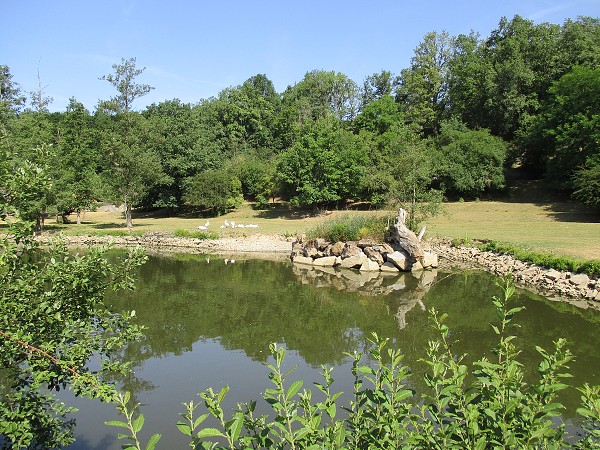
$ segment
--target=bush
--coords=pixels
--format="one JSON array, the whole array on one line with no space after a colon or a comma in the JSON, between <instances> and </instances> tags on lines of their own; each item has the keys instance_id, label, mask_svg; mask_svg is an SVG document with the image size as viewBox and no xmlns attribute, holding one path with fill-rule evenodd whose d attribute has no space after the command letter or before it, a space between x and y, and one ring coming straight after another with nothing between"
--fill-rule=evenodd
<instances>
[{"instance_id":1,"label":"bush","mask_svg":"<svg viewBox=\"0 0 600 450\"><path fill-rule=\"evenodd\" d=\"M307 232L309 238L323 238L331 242L344 241L354 241L366 238L372 239L378 242L383 242L385 237L385 233L392 218L385 216L370 216L362 215L349 217L347 214L340 217L327 220Z\"/></svg>"},{"instance_id":2,"label":"bush","mask_svg":"<svg viewBox=\"0 0 600 450\"><path fill-rule=\"evenodd\" d=\"M185 238L208 239L217 239L219 236L215 233L203 231L195 231L191 232L187 230L183 229L177 229L172 233L176 237Z\"/></svg>"}]
</instances>

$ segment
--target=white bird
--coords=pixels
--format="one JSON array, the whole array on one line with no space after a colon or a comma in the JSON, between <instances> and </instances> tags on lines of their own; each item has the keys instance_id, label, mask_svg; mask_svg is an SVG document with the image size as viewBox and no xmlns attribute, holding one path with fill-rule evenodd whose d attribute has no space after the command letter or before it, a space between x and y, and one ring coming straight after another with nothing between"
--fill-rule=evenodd
<instances>
[{"instance_id":1,"label":"white bird","mask_svg":"<svg viewBox=\"0 0 600 450\"><path fill-rule=\"evenodd\" d=\"M205 224L206 225L201 225L196 228L199 230L207 230L207 229L210 224L208 219Z\"/></svg>"},{"instance_id":2,"label":"white bird","mask_svg":"<svg viewBox=\"0 0 600 450\"><path fill-rule=\"evenodd\" d=\"M246 227L242 224L238 224L237 227L239 228L243 228Z\"/></svg>"},{"instance_id":3,"label":"white bird","mask_svg":"<svg viewBox=\"0 0 600 450\"><path fill-rule=\"evenodd\" d=\"M250 224L246 225L246 228L258 228L259 226L255 224Z\"/></svg>"},{"instance_id":4,"label":"white bird","mask_svg":"<svg viewBox=\"0 0 600 450\"><path fill-rule=\"evenodd\" d=\"M236 226L234 221L231 221L230 223L230 227L233 228L237 227Z\"/></svg>"},{"instance_id":5,"label":"white bird","mask_svg":"<svg viewBox=\"0 0 600 450\"><path fill-rule=\"evenodd\" d=\"M229 228L229 224L230 225L228 221L226 220L224 220L224 224L220 226L221 229L228 228Z\"/></svg>"}]
</instances>

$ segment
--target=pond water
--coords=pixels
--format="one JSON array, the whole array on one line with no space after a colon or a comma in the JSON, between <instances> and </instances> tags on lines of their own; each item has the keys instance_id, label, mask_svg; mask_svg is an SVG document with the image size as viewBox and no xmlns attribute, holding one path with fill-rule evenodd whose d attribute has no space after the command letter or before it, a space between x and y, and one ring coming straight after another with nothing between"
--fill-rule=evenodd
<instances>
[{"instance_id":1,"label":"pond water","mask_svg":"<svg viewBox=\"0 0 600 450\"><path fill-rule=\"evenodd\" d=\"M501 294L494 276L478 271L449 271L425 272L418 278L410 274L390 276L361 275L357 272L302 268L287 261L270 261L240 257L233 263L221 257L202 255L152 256L140 270L137 291L110 295L109 302L116 310L135 309L139 322L147 327L145 340L128 346L123 356L134 364L134 373L119 381L141 404L146 420L142 437L146 439L155 431L163 435L158 448L187 448L188 442L175 425L184 409L181 402L198 401L197 393L211 387L215 390L231 386L224 405L229 411L239 403L258 398L269 384L266 362L270 362L269 345L273 341L287 348L286 367L297 367L290 379L305 379L305 388L320 380L321 365L333 367L334 391L352 391L351 358L344 354L367 350L372 331L390 339L391 345L400 348L405 355L405 361L415 373L411 379L414 389L422 390L423 365L417 360L425 355L428 340L435 338L426 310L433 308L446 313L457 353L467 353L472 361L488 353L495 343L489 324L497 319L490 297ZM539 360L535 345L551 350L553 340L565 336L577 359L569 366L573 385L600 384L599 311L579 309L567 303L550 301L524 290L518 290L513 303L527 308L514 319L521 327L515 331L524 350L519 359L534 370ZM76 415L76 442L70 449L118 449L123 442L116 440L118 429L104 425L105 421L119 418L114 407L85 399L74 398L67 392L60 395L65 402L81 409ZM564 397L566 419L573 416L579 397L573 388Z\"/></svg>"}]
</instances>

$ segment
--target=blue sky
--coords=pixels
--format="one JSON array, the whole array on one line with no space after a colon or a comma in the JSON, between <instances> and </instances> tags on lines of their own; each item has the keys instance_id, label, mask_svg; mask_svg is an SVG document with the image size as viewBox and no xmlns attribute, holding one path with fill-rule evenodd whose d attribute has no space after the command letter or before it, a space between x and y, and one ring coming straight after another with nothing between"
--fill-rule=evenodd
<instances>
[{"instance_id":1,"label":"blue sky","mask_svg":"<svg viewBox=\"0 0 600 450\"><path fill-rule=\"evenodd\" d=\"M156 87L151 93L135 102L134 109L143 109L149 104L176 98L191 103L216 95L224 88L241 84L251 76L262 73L272 80L278 93L301 80L306 72L316 69L340 71L361 85L365 77L383 69L397 74L409 65L415 48L428 31L445 31L453 35L475 31L487 37L503 16L510 18L518 14L537 23L546 22L562 24L566 18L581 16L600 17L600 0L451 0L442 1L420 0L403 1L381 0L362 1L348 0L263 1L259 0L167 0L0 0L0 28L4 37L0 42L0 64L9 65L13 78L26 93L38 88L38 71L45 95L53 98L51 111L64 111L70 97L74 97L92 111L100 100L115 95L114 87L98 78L112 72L112 64L121 62L121 58L136 57L138 67L147 69L136 81Z\"/></svg>"}]
</instances>

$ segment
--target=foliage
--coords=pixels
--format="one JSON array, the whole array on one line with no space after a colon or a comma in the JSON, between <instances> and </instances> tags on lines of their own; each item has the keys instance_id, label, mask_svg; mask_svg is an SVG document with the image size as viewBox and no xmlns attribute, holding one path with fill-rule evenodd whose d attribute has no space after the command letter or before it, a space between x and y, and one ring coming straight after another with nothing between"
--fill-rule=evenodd
<instances>
[{"instance_id":1,"label":"foliage","mask_svg":"<svg viewBox=\"0 0 600 450\"><path fill-rule=\"evenodd\" d=\"M270 345L272 360L267 364L271 386L264 391L263 399L271 408L273 415L256 416L256 400L241 404L228 416L221 405L229 390L227 386L216 392L210 388L199 394L202 403L184 403L185 410L176 426L188 439L191 448L470 448L478 449L495 448L596 448L600 444L597 425L600 419L600 388L587 385L580 389L582 402L578 412L582 420L583 434L577 442L570 444L559 414L563 406L558 400L559 392L570 387L566 384L568 364L573 359L564 339L557 339L551 352L535 346L540 357L537 380L528 384L524 380L524 368L519 361L515 335L511 335L512 319L523 307L509 305L515 289L508 280L502 284L503 298L493 297L499 322L490 326L498 339L490 357L485 356L474 362L471 368L464 363L464 356L454 354L446 315L433 310L429 313L438 338L430 342L424 362L427 368L424 378L427 389L418 396L410 387L411 370L402 363L403 357L399 350L387 348L387 340L373 334L369 352L370 364L364 364L362 353L352 353L354 384L352 398L347 405L340 405L340 392L334 391L332 369L322 367L322 382L315 382L316 393L305 387L304 381L292 378L293 368L284 372L285 348L274 344ZM133 411L120 409L129 422L118 425L132 430L134 441L144 419L132 423ZM202 426L210 417L214 424ZM200 414L203 402L206 412Z\"/></svg>"},{"instance_id":2,"label":"foliage","mask_svg":"<svg viewBox=\"0 0 600 450\"><path fill-rule=\"evenodd\" d=\"M240 179L223 170L208 170L186 180L184 191L184 200L187 205L203 209L210 210L217 214L224 213L242 204L243 200Z\"/></svg>"},{"instance_id":3,"label":"foliage","mask_svg":"<svg viewBox=\"0 0 600 450\"><path fill-rule=\"evenodd\" d=\"M69 387L77 394L110 402L115 392L113 386L103 381L103 374L114 371L126 371L128 366L114 359L114 354L130 340L140 336L140 328L129 323L135 312L117 313L107 310L103 302L105 293L109 289L133 288L132 271L145 260L140 250L132 250L127 258L116 264L109 263L103 249L91 249L83 255L72 255L60 241L53 242L47 251L40 249L30 236L31 229L24 221L10 227L9 232L0 242L0 357L3 362L3 371L0 380L0 431L4 447L23 448L55 448L71 443L73 422L65 416L74 410L57 400L52 392ZM98 357L99 368L94 371L87 365L93 354Z\"/></svg>"},{"instance_id":4,"label":"foliage","mask_svg":"<svg viewBox=\"0 0 600 450\"><path fill-rule=\"evenodd\" d=\"M508 254L519 260L524 262L558 270L579 273L586 273L590 276L600 276L600 260L582 261L574 260L570 258L534 252L510 244L493 241L478 245L481 250L502 254Z\"/></svg>"},{"instance_id":5,"label":"foliage","mask_svg":"<svg viewBox=\"0 0 600 450\"><path fill-rule=\"evenodd\" d=\"M476 130L470 130L461 124L448 122L442 125L440 134L436 140L436 145L439 157L435 159L435 170L438 181L448 191L466 197L477 197L483 193L502 189L505 185L504 172L504 165L507 149L506 143L500 138L490 135L489 131L484 129Z\"/></svg>"},{"instance_id":6,"label":"foliage","mask_svg":"<svg viewBox=\"0 0 600 450\"><path fill-rule=\"evenodd\" d=\"M591 207L600 208L600 153L594 157L590 157L584 166L578 169L574 174L573 178L574 190L573 194L575 198L579 200L583 203Z\"/></svg>"},{"instance_id":7,"label":"foliage","mask_svg":"<svg viewBox=\"0 0 600 450\"><path fill-rule=\"evenodd\" d=\"M331 242L335 242L340 241L344 242L349 241L356 241L365 238L370 238L378 242L384 242L385 233L389 225L390 217L386 216L375 216L355 215L351 216L347 215L342 216L324 221L314 228L308 231L307 235L311 238L323 238Z\"/></svg>"}]
</instances>

